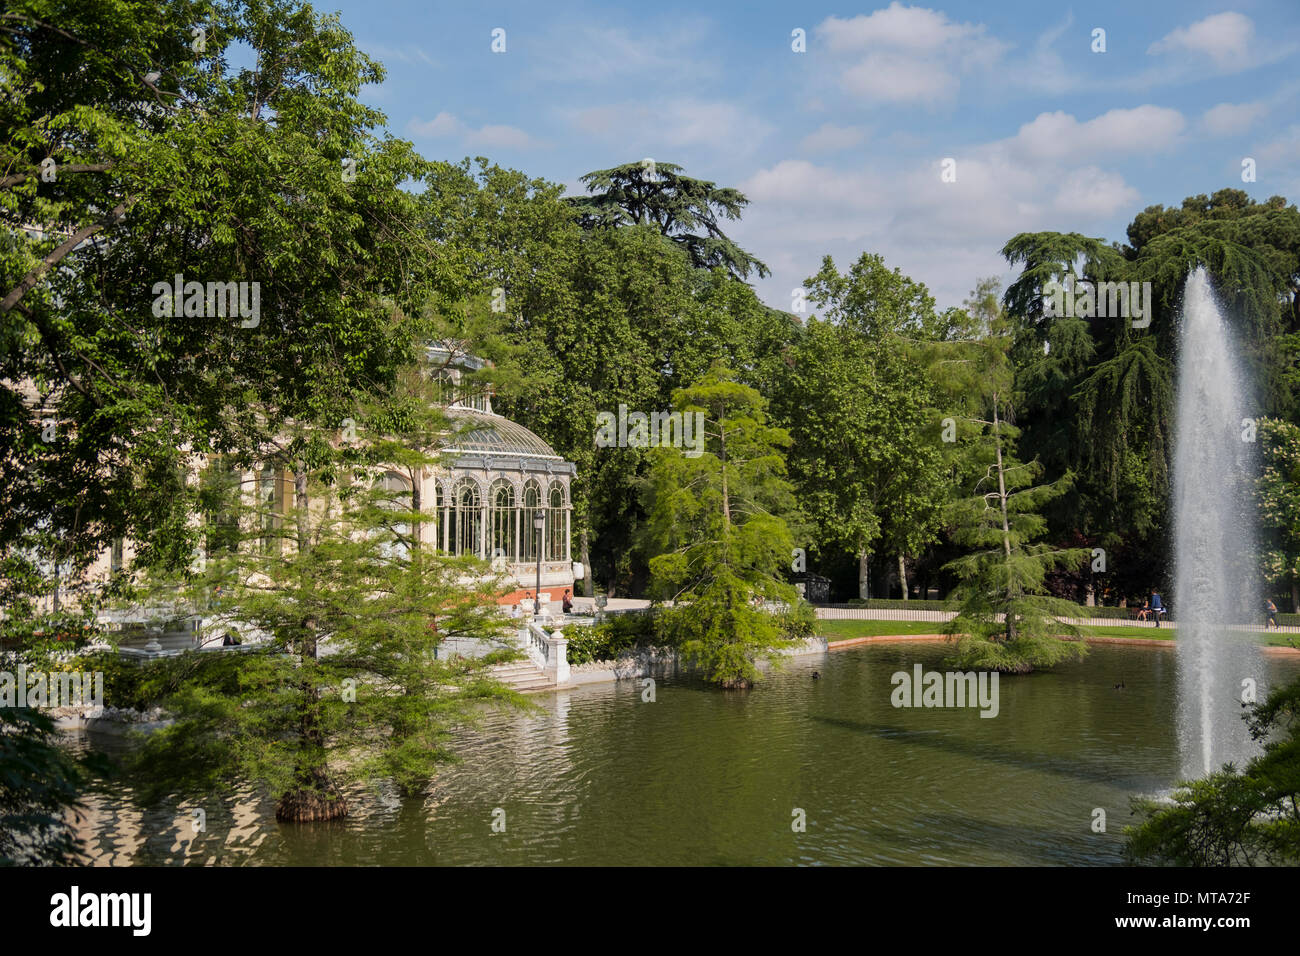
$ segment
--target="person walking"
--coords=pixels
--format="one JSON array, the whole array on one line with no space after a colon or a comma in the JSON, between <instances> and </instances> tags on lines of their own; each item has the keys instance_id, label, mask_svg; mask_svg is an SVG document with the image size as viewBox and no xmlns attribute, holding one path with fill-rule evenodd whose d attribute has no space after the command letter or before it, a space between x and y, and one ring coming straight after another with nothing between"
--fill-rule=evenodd
<instances>
[{"instance_id":1,"label":"person walking","mask_svg":"<svg viewBox=\"0 0 1300 956\"><path fill-rule=\"evenodd\" d=\"M1159 627L1162 614L1164 613L1164 609L1160 595L1157 591L1153 590L1150 601L1151 613L1155 620L1155 626Z\"/></svg>"},{"instance_id":2,"label":"person walking","mask_svg":"<svg viewBox=\"0 0 1300 956\"><path fill-rule=\"evenodd\" d=\"M1265 627L1268 631L1270 623L1273 628L1278 628L1278 623L1276 619L1277 608L1274 602L1270 599L1266 599L1266 614L1267 614Z\"/></svg>"}]
</instances>

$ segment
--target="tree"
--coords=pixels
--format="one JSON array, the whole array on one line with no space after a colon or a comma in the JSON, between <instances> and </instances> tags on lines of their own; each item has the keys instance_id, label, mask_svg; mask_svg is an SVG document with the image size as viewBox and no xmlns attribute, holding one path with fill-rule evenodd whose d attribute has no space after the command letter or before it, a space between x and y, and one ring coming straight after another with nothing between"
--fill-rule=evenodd
<instances>
[{"instance_id":1,"label":"tree","mask_svg":"<svg viewBox=\"0 0 1300 956\"><path fill-rule=\"evenodd\" d=\"M926 381L902 351L866 337L860 330L812 317L789 357L790 366L773 399L774 412L794 438L788 459L801 510L813 525L812 551L829 552L838 549L851 553L858 563L858 596L870 598L869 573L871 555L882 546L902 557L917 554L937 533L945 494L936 423L926 410L933 401ZM906 596L906 577L899 575Z\"/></svg>"},{"instance_id":2,"label":"tree","mask_svg":"<svg viewBox=\"0 0 1300 956\"><path fill-rule=\"evenodd\" d=\"M662 628L677 642L685 659L701 670L707 679L726 688L748 688L759 676L755 662L789 645L775 616L755 604L756 597L794 605L797 592L779 576L791 553L791 536L783 516L794 506L780 448L789 444L788 433L767 423L765 400L753 389L737 383L731 371L718 365L697 384L674 393L674 407L685 416L702 416L706 448L699 454L661 445L650 453L653 462L646 486L649 518L646 534L651 550L652 593L657 600L671 599L675 606L662 614Z\"/></svg>"},{"instance_id":3,"label":"tree","mask_svg":"<svg viewBox=\"0 0 1300 956\"><path fill-rule=\"evenodd\" d=\"M810 319L803 341L790 354L795 367L793 392L778 399L797 438L792 461L802 500L811 505L822 541L848 549L857 558L859 597L870 598L870 558L880 546L897 556L899 583L904 601L908 598L906 561L935 539L944 495L937 424L928 412L935 399L921 359L931 343L950 334L950 316L939 317L926 287L885 264L882 257L865 253L842 275L827 255L819 272L804 281L812 301L825 309L825 323Z\"/></svg>"},{"instance_id":4,"label":"tree","mask_svg":"<svg viewBox=\"0 0 1300 956\"><path fill-rule=\"evenodd\" d=\"M1300 680L1273 691L1263 703L1251 705L1247 716L1252 737L1263 742L1263 752L1239 769L1230 764L1202 779L1183 783L1174 793L1172 804L1145 798L1133 800L1134 810L1144 818L1138 826L1126 829L1128 855L1137 862L1181 866L1294 866L1300 863L1300 720Z\"/></svg>"},{"instance_id":5,"label":"tree","mask_svg":"<svg viewBox=\"0 0 1300 956\"><path fill-rule=\"evenodd\" d=\"M266 787L277 797L277 819L295 822L347 816L346 785L351 780L392 779L403 793L420 793L439 765L451 757L445 742L454 727L472 721L478 700L519 700L489 676L490 666L518 655L503 643L507 623L494 600L505 588L482 561L410 548L398 527L416 521L400 495L378 486L374 470L319 467L294 485L306 488L309 500L282 516L259 506L243 520L242 548L211 558L177 593L196 604L220 588L222 596L212 611L209 640L230 631L266 640L237 652L187 654L163 665L159 704L175 715L175 722L147 738L135 763L159 793L178 788L206 789L238 780ZM452 639L484 645L485 655L472 657L438 655L438 649Z\"/></svg>"},{"instance_id":6,"label":"tree","mask_svg":"<svg viewBox=\"0 0 1300 956\"><path fill-rule=\"evenodd\" d=\"M1262 450L1263 468L1257 483L1256 495L1264 530L1263 564L1268 581L1275 586L1289 586L1293 612L1300 613L1300 425L1275 419L1265 418L1259 421L1258 432Z\"/></svg>"},{"instance_id":7,"label":"tree","mask_svg":"<svg viewBox=\"0 0 1300 956\"><path fill-rule=\"evenodd\" d=\"M719 216L736 221L749 201L739 191L681 175L682 166L665 162L643 161L590 172L579 178L592 195L568 198L584 227L650 226L686 250L694 267L704 269L724 268L732 277L743 280L753 271L761 278L770 274L768 267L727 238L718 223Z\"/></svg>"},{"instance_id":8,"label":"tree","mask_svg":"<svg viewBox=\"0 0 1300 956\"><path fill-rule=\"evenodd\" d=\"M947 565L961 580L953 596L961 604L957 615L944 630L957 638L955 666L1024 674L1087 653L1082 641L1064 642L1057 636L1063 631L1078 636L1076 629L1055 619L1072 611L1068 602L1045 596L1044 579L1049 570L1077 565L1089 556L1085 549L1062 549L1034 541L1047 528L1040 508L1069 490L1071 477L1068 473L1050 484L1033 485L1042 470L1036 461L1024 465L1015 459L1014 446L1020 431L1009 422L1012 373L1008 359L1010 338L1004 329L995 328L991 337L978 344L982 385L980 396L988 416L967 421L981 429L972 444L973 463L983 468L970 497L955 502L951 510L955 542L977 549Z\"/></svg>"},{"instance_id":9,"label":"tree","mask_svg":"<svg viewBox=\"0 0 1300 956\"><path fill-rule=\"evenodd\" d=\"M0 261L0 547L9 557L39 553L77 572L124 535L143 544L138 562L184 567L195 544L184 517L193 504L175 478L193 451L233 453L260 445L290 418L342 421L361 390L392 383L397 368L410 362L413 339L391 302L419 302L451 266L437 245L414 242L417 199L400 186L428 169L407 143L374 136L384 117L356 100L362 85L383 78L380 66L356 50L337 20L290 0L218 4L121 0L92 4L22 0L0 17L0 71L5 75L5 140L0 145L0 215L8 227ZM233 70L227 54L246 43L253 63ZM175 282L182 275L182 308L158 288ZM238 304L229 301L226 283L236 283Z\"/></svg>"},{"instance_id":10,"label":"tree","mask_svg":"<svg viewBox=\"0 0 1300 956\"><path fill-rule=\"evenodd\" d=\"M85 778L84 768L59 744L53 719L32 708L0 707L0 866L27 865L72 865L84 862L70 817L79 812L80 794Z\"/></svg>"}]
</instances>

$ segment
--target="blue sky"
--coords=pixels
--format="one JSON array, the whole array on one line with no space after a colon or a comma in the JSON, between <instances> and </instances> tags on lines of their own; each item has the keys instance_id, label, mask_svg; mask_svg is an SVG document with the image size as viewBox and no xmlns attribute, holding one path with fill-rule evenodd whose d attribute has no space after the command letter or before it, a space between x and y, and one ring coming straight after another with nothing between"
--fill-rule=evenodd
<instances>
[{"instance_id":1,"label":"blue sky","mask_svg":"<svg viewBox=\"0 0 1300 956\"><path fill-rule=\"evenodd\" d=\"M480 156L578 190L581 173L643 158L680 163L688 174L742 189L752 204L728 234L771 267L773 276L753 282L764 302L789 310L792 291L831 253L842 270L866 250L927 284L942 306L957 305L981 276L1010 276L997 250L1020 231L1059 230L1123 240L1126 224L1144 207L1232 186L1256 197L1300 197L1300 4L1295 0L1225 3L1203 2L865 4L854 6L755 2L704 4L427 3L402 0L325 0L318 9L337 10L358 44L389 69L384 84L367 87L362 98L387 113L390 132L410 140L429 158ZM1256 182L1241 181L1244 158L1254 159ZM956 182L941 181L946 158L955 159ZM491 52L496 28L505 30L505 53ZM805 31L806 52L792 50L794 29ZM1097 28L1105 30L1105 53L1092 50Z\"/></svg>"}]
</instances>

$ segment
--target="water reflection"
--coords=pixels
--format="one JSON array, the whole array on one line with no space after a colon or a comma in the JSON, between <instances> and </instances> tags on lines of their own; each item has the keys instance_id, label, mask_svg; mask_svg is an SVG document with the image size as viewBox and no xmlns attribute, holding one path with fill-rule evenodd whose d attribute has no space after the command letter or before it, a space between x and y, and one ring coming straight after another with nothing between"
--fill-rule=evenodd
<instances>
[{"instance_id":1,"label":"water reflection","mask_svg":"<svg viewBox=\"0 0 1300 956\"><path fill-rule=\"evenodd\" d=\"M978 709L893 709L890 675L917 662L936 668L946 651L941 644L873 645L794 661L752 693L722 693L681 678L659 681L654 702L644 702L638 680L537 697L534 713L493 710L455 742L463 762L443 770L425 798L403 798L387 786L350 792L353 815L343 822L279 825L271 797L247 791L193 796L166 806L140 807L127 780L116 780L94 798L81 828L97 863L215 865L824 864L1111 864L1120 862L1130 795L1167 788L1178 771L1174 655L1165 649L1097 647L1086 661L1055 673L1002 681L1000 716L981 720ZM130 745L119 739L81 736L81 744L112 751ZM1096 807L1107 812L1108 833L1090 830ZM1298 670L1294 659L1270 664L1275 676ZM792 832L792 811L806 814L806 833ZM205 830L194 831L194 809L205 810Z\"/></svg>"}]
</instances>

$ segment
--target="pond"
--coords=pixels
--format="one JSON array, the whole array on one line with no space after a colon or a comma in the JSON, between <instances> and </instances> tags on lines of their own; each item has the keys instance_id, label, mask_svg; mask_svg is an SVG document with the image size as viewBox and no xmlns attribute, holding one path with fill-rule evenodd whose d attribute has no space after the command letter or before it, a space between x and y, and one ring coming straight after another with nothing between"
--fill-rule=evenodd
<instances>
[{"instance_id":1,"label":"pond","mask_svg":"<svg viewBox=\"0 0 1300 956\"><path fill-rule=\"evenodd\" d=\"M945 645L915 642L872 645L794 659L751 692L723 692L686 679L659 681L649 703L638 680L533 697L540 712L492 711L478 728L459 735L461 763L443 770L426 798L402 799L383 787L351 793L352 817L330 824L277 824L272 799L254 794L214 794L175 806L141 808L124 780L92 799L81 830L99 864L342 865L843 865L1103 865L1120 863L1130 796L1167 789L1178 774L1174 652L1162 648L1094 647L1087 660L1050 673L1001 679L997 718L981 718L978 708L894 708L891 675L921 666L942 670ZM81 733L76 743L111 752L128 745L121 738ZM1287 657L1267 664L1272 682L1295 675L1300 661ZM1106 833L1093 832L1098 807L1106 813ZM207 816L201 833L192 824L196 807Z\"/></svg>"}]
</instances>

